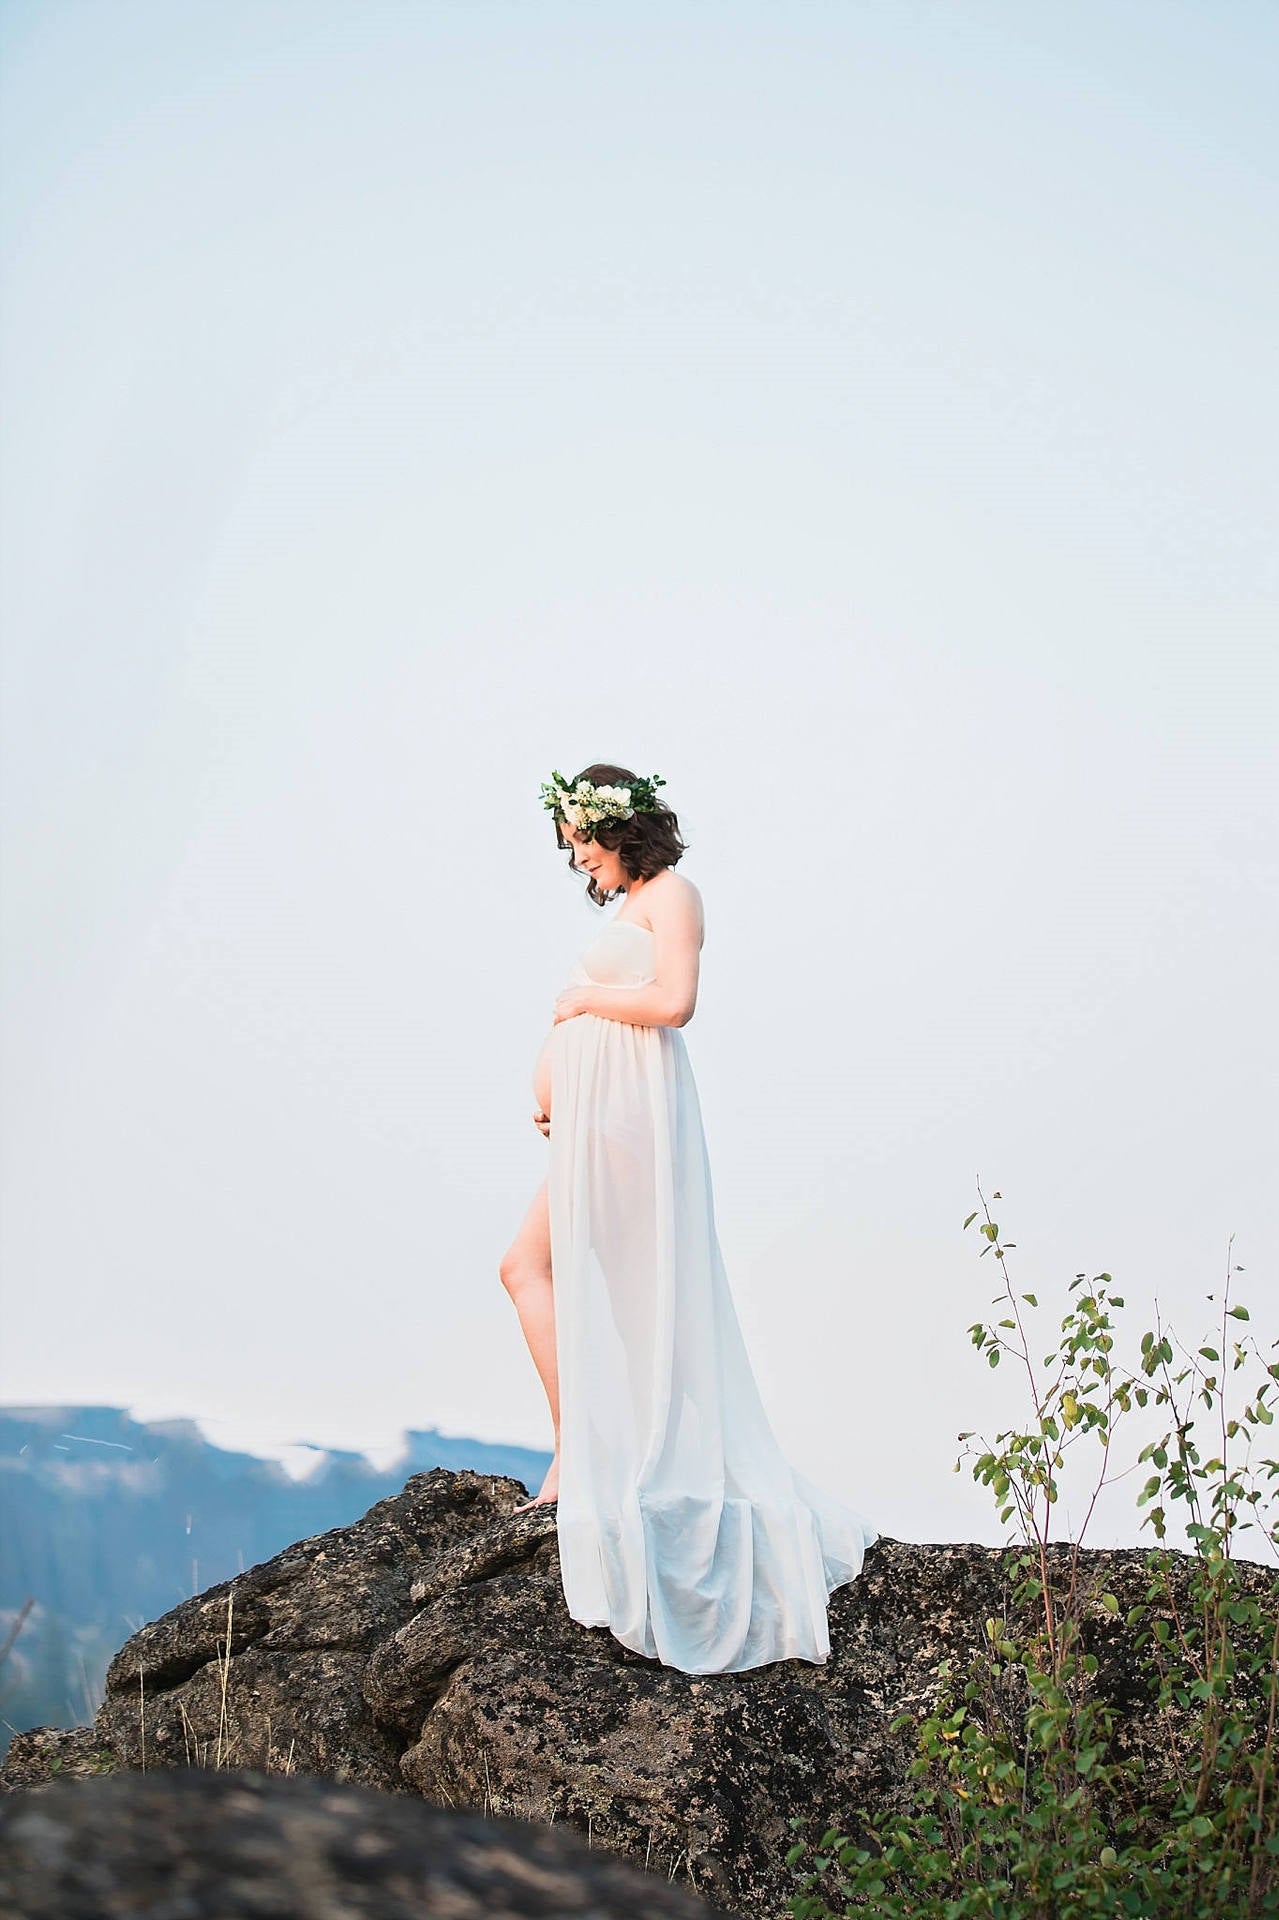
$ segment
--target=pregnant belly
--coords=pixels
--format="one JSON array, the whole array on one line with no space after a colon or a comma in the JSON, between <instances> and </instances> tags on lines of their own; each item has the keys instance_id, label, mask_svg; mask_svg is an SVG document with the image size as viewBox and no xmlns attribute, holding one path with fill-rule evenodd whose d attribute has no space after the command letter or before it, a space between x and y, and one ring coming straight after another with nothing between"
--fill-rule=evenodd
<instances>
[{"instance_id":1,"label":"pregnant belly","mask_svg":"<svg viewBox=\"0 0 1279 1920\"><path fill-rule=\"evenodd\" d=\"M554 1033L553 1027L543 1046L534 1069L533 1080L533 1089L535 1100L541 1111L548 1115L551 1111L552 1083L551 1050Z\"/></svg>"}]
</instances>

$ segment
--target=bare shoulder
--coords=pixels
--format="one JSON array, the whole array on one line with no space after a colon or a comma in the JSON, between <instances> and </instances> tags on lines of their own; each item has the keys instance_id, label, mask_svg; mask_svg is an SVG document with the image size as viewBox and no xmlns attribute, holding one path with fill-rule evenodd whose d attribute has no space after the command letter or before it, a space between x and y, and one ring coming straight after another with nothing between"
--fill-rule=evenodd
<instances>
[{"instance_id":1,"label":"bare shoulder","mask_svg":"<svg viewBox=\"0 0 1279 1920\"><path fill-rule=\"evenodd\" d=\"M693 882L671 867L651 881L644 894L650 920L656 928L659 921L674 928L695 931L699 946L704 941L705 925L703 902L699 889Z\"/></svg>"}]
</instances>

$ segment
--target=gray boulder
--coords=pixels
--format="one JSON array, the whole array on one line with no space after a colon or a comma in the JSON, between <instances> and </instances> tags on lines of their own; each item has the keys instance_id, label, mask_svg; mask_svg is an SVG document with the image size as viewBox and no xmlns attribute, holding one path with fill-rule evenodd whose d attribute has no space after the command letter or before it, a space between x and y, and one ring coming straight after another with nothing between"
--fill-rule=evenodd
<instances>
[{"instance_id":1,"label":"gray boulder","mask_svg":"<svg viewBox=\"0 0 1279 1920\"><path fill-rule=\"evenodd\" d=\"M310 1778L183 1769L56 1785L0 1803L0 1920L290 1920L636 1920L712 1920L713 1910L683 1889L631 1867L564 1830L441 1810L398 1795Z\"/></svg>"}]
</instances>

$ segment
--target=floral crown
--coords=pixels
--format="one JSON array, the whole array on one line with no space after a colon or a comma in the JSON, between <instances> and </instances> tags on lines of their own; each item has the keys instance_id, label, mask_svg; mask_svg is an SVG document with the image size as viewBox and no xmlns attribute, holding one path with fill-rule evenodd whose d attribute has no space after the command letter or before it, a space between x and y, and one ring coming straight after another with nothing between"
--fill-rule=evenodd
<instances>
[{"instance_id":1,"label":"floral crown","mask_svg":"<svg viewBox=\"0 0 1279 1920\"><path fill-rule=\"evenodd\" d=\"M595 785L583 778L571 786L560 772L554 771L551 781L542 783L540 791L544 806L588 840L593 839L596 827L604 822L631 818L636 812L656 812L661 804L656 798L656 789L666 783L661 776L637 777L625 786Z\"/></svg>"}]
</instances>

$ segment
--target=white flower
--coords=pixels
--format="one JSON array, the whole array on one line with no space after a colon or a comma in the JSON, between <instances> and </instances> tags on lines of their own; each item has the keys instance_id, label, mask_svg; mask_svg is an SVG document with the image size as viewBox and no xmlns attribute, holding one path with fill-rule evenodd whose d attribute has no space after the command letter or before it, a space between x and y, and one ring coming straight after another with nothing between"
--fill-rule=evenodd
<instances>
[{"instance_id":1,"label":"white flower","mask_svg":"<svg viewBox=\"0 0 1279 1920\"><path fill-rule=\"evenodd\" d=\"M636 787L608 784L594 785L589 779L579 779L570 787L564 786L557 775L541 785L542 798L546 807L553 810L576 831L581 832L601 822L632 819L637 811L635 804Z\"/></svg>"}]
</instances>

